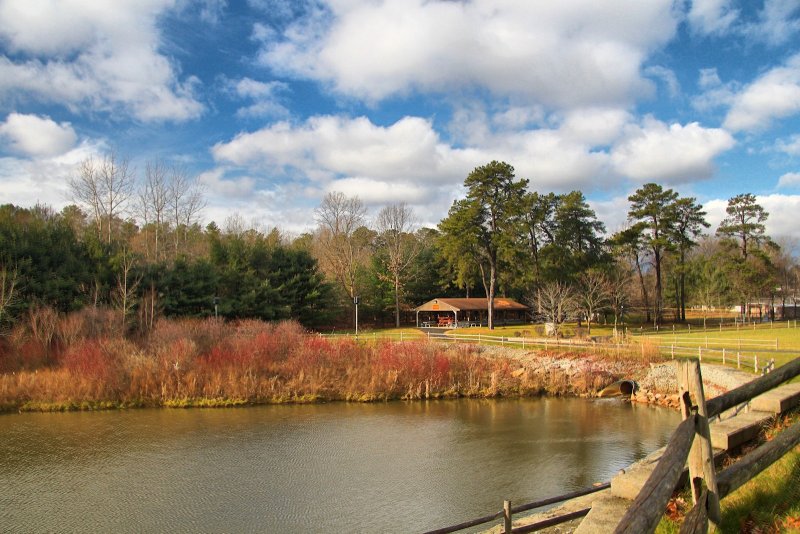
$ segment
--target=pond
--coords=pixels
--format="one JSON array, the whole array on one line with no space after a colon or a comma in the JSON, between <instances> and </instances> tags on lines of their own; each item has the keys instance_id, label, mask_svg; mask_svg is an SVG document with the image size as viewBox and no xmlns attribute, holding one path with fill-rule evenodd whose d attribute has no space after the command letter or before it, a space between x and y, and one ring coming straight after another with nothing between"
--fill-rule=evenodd
<instances>
[{"instance_id":1,"label":"pond","mask_svg":"<svg viewBox=\"0 0 800 534\"><path fill-rule=\"evenodd\" d=\"M370 404L277 405L234 409L144 410L87 413L13 414L0 416L0 531L22 532L412 532L438 528L497 511L505 498L519 504L608 481L617 471L664 444L680 418L676 412L613 400L555 399L471 400Z\"/></svg>"}]
</instances>

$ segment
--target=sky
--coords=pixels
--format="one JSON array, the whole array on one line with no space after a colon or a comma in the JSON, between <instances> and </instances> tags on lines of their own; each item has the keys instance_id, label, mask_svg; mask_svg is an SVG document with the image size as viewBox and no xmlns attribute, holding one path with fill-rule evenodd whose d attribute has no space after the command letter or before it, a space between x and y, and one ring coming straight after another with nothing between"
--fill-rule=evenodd
<instances>
[{"instance_id":1,"label":"sky","mask_svg":"<svg viewBox=\"0 0 800 534\"><path fill-rule=\"evenodd\" d=\"M702 203L715 230L730 197L751 192L770 214L767 229L774 236L796 234L796 215L800 209L800 0L578 0L540 1L518 0L113 0L0 0L0 202L28 207L41 202L59 209L72 202L67 183L81 161L115 151L143 176L146 163L158 160L183 167L203 185L207 202L201 219L222 224L235 213L253 226L298 234L315 226L314 211L326 193L336 191L360 197L372 215L389 203L407 202L421 224L436 225L454 201L464 195L463 181L470 171L493 160L507 161L538 192L582 190L610 233L624 226L629 195L646 182L657 182Z\"/></svg>"}]
</instances>

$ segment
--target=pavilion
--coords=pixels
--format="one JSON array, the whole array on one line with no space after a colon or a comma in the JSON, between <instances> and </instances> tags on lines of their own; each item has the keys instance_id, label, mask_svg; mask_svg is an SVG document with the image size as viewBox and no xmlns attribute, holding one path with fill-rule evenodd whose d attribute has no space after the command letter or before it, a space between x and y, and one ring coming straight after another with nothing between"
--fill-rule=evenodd
<instances>
[{"instance_id":1,"label":"pavilion","mask_svg":"<svg viewBox=\"0 0 800 534\"><path fill-rule=\"evenodd\" d=\"M423 304L415 309L417 327L440 327L477 326L488 324L488 298L437 298ZM508 298L500 297L494 297L494 325L525 323L529 307Z\"/></svg>"}]
</instances>

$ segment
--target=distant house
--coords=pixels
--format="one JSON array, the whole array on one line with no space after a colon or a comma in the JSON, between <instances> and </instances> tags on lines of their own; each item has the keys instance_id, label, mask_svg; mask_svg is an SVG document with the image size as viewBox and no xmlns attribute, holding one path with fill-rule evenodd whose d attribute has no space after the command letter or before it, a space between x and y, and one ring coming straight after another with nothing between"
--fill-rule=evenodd
<instances>
[{"instance_id":1,"label":"distant house","mask_svg":"<svg viewBox=\"0 0 800 534\"><path fill-rule=\"evenodd\" d=\"M444 327L477 326L488 324L488 298L437 298L425 303L415 309L417 327L423 326ZM496 297L494 301L494 325L525 323L529 307L508 298Z\"/></svg>"}]
</instances>

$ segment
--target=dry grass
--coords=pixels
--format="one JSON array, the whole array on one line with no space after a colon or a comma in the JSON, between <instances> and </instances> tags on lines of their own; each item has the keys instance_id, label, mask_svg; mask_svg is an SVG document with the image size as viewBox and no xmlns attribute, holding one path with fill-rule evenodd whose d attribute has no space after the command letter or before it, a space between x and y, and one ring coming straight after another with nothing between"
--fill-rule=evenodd
<instances>
[{"instance_id":1,"label":"dry grass","mask_svg":"<svg viewBox=\"0 0 800 534\"><path fill-rule=\"evenodd\" d=\"M390 341L363 342L347 338L325 338L305 332L293 322L271 323L249 320L233 323L212 320L161 320L148 338L135 342L121 337L111 316L95 311L54 318L47 313L54 334L47 339L20 330L12 340L6 339L0 347L0 405L5 409L40 410L69 409L92 409L119 406L185 406L346 400L369 401L463 397L491 397L548 394L562 395L585 394L599 389L617 378L591 365L579 373L555 367L534 373L513 359L483 356L475 345L448 346L423 340L398 343Z\"/></svg>"}]
</instances>

